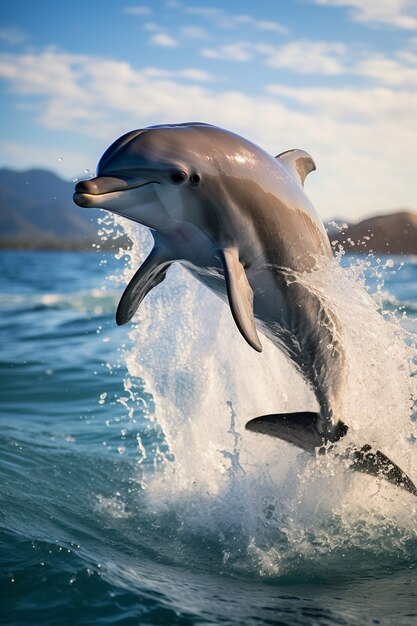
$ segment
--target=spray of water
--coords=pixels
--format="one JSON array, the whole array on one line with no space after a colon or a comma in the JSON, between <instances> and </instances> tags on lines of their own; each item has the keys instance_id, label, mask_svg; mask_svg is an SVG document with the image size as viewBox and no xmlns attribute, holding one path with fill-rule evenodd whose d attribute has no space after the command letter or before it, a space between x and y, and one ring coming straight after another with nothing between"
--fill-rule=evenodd
<instances>
[{"instance_id":1,"label":"spray of water","mask_svg":"<svg viewBox=\"0 0 417 626\"><path fill-rule=\"evenodd\" d=\"M129 373L125 383L129 393L133 380L141 380L142 399L145 391L152 400L142 414L163 432L163 445L154 442L148 450L138 434L138 453L141 464L140 482L150 514L172 525L179 536L185 537L195 556L196 546L207 541L225 569L271 576L286 575L300 568L314 572L319 558L331 572L331 562L357 553L356 568L365 555L395 551L404 556L410 541L414 541L417 515L415 497L378 479L349 471L348 462L331 455L313 458L284 442L245 431L244 426L250 418L269 413L318 409L312 391L278 349L263 338L264 352L257 355L240 337L227 306L178 266L172 267L163 285L149 294L142 305L129 332L130 344L121 352ZM341 417L350 427L345 445L369 443L385 452L416 481L415 445L417 430L411 418L417 383L412 370L416 350L413 338L409 336L392 313L381 313L381 287L372 298L365 288L366 261L344 269L336 258L326 271L296 277L300 282L317 293L325 306L331 306L341 322L348 363ZM148 252L152 241L146 230L117 217L116 232L126 231L134 247L117 255L126 262L114 279L125 285ZM103 226L111 232L113 218L105 217ZM135 394L129 395L126 406L135 402Z\"/></svg>"}]
</instances>

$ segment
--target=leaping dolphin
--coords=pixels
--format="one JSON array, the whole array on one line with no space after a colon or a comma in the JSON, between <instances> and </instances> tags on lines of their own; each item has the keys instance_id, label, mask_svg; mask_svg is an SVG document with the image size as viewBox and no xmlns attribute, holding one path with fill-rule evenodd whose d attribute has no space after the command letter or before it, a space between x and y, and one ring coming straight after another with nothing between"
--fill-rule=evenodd
<instances>
[{"instance_id":1,"label":"leaping dolphin","mask_svg":"<svg viewBox=\"0 0 417 626\"><path fill-rule=\"evenodd\" d=\"M295 279L299 275L323 268L330 263L331 249L325 230L303 188L305 176L316 168L312 156L301 150L290 150L273 157L251 142L229 131L203 123L153 126L127 133L113 143L99 161L96 178L78 182L73 199L80 206L106 209L149 227L155 242L154 247L125 290L117 309L116 320L119 325L129 321L148 292L163 281L171 264L178 260L198 279L228 303L240 333L253 349L263 351L257 328L285 353L309 383L315 394L320 408L319 413L310 412L262 416L248 422L247 429L281 438L311 452L330 447L347 433L348 428L339 418L345 371L345 357L338 320L333 311L323 305L318 296ZM417 489L409 477L381 452L368 446L348 449L354 468L372 474L377 474L417 496Z\"/></svg>"}]
</instances>

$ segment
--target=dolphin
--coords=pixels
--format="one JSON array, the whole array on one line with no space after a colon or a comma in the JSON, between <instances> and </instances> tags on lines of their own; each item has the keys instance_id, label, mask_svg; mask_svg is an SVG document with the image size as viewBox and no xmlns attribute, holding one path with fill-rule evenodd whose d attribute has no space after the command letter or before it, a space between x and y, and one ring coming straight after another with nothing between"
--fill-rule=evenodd
<instances>
[{"instance_id":1,"label":"dolphin","mask_svg":"<svg viewBox=\"0 0 417 626\"><path fill-rule=\"evenodd\" d=\"M319 271L329 265L332 255L330 244L323 225L303 188L305 177L316 168L313 158L303 150L294 149L272 156L256 145L234 133L212 125L196 122L154 126L129 132L118 139L105 151L98 164L97 177L77 183L73 200L81 207L95 207L111 211L148 227L154 239L154 247L123 293L116 314L117 325L125 324L132 318L147 293L164 280L171 264L178 261L198 279L229 304L233 318L242 336L255 351L263 351L258 330L282 350L310 385L318 401L319 411L259 416L245 424L248 430L278 437L311 453L328 450L347 433L348 426L340 420L340 406L346 374L346 362L340 325L334 311L296 278L307 272ZM351 459L353 468L371 474L377 474L417 496L417 489L409 477L381 452L367 446L350 447L343 454Z\"/></svg>"}]
</instances>

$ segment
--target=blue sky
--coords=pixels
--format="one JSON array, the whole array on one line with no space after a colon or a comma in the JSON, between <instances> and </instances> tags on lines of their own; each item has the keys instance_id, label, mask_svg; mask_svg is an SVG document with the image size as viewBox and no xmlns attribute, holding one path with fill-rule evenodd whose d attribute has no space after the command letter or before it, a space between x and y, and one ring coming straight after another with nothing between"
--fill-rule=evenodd
<instances>
[{"instance_id":1,"label":"blue sky","mask_svg":"<svg viewBox=\"0 0 417 626\"><path fill-rule=\"evenodd\" d=\"M19 168L48 167L69 180L93 172L101 153L121 132L153 124L197 120L217 124L244 135L275 154L295 146L310 151L319 169L306 180L306 189L323 219L338 216L351 220L401 207L417 208L416 166L417 124L417 3L413 0L302 0L216 1L158 0L140 3L95 1L63 3L41 0L34 2L16 0L3 9L0 27L0 81L2 112L0 123L0 165Z\"/></svg>"}]
</instances>

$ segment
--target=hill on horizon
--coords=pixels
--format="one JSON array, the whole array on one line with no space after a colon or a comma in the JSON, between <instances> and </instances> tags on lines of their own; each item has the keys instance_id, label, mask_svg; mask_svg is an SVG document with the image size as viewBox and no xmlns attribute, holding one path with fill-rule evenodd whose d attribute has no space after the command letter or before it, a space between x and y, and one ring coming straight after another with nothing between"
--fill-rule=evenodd
<instances>
[{"instance_id":1,"label":"hill on horizon","mask_svg":"<svg viewBox=\"0 0 417 626\"><path fill-rule=\"evenodd\" d=\"M36 169L20 172L7 168L1 168L0 173L0 241L25 241L29 244L54 239L66 241L81 241L89 242L97 240L97 212L90 212L75 205L72 199L74 184L64 180L48 170Z\"/></svg>"},{"instance_id":2,"label":"hill on horizon","mask_svg":"<svg viewBox=\"0 0 417 626\"><path fill-rule=\"evenodd\" d=\"M417 213L409 210L399 210L393 213L373 216L355 224L342 224L328 232L333 247L340 244L346 252L390 254L417 254Z\"/></svg>"}]
</instances>

